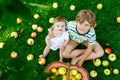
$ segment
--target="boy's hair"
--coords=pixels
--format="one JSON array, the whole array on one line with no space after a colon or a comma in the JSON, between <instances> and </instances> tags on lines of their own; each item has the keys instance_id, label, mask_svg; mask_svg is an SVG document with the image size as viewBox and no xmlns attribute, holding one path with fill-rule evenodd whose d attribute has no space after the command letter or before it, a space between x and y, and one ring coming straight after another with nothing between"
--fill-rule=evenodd
<instances>
[{"instance_id":1,"label":"boy's hair","mask_svg":"<svg viewBox=\"0 0 120 80\"><path fill-rule=\"evenodd\" d=\"M64 18L60 16L59 16L54 19L54 23L59 22L65 22L66 24L66 22L65 18Z\"/></svg>"},{"instance_id":2,"label":"boy's hair","mask_svg":"<svg viewBox=\"0 0 120 80\"><path fill-rule=\"evenodd\" d=\"M95 13L94 14L91 10L87 10L83 9L84 10L80 10L78 14L77 13L76 22L80 22L81 23L85 21L86 19L88 21L91 27L95 26L96 22L95 21L96 16Z\"/></svg>"}]
</instances>

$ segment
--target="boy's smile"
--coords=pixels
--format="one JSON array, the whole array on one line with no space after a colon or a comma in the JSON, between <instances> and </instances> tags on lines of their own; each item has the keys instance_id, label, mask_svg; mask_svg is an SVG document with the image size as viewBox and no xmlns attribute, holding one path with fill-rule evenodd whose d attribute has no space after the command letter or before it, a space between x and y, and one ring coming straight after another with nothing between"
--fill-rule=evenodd
<instances>
[{"instance_id":1,"label":"boy's smile","mask_svg":"<svg viewBox=\"0 0 120 80\"><path fill-rule=\"evenodd\" d=\"M77 22L76 23L77 29L80 34L84 34L88 32L90 28L90 25L88 21L86 19L83 23Z\"/></svg>"}]
</instances>

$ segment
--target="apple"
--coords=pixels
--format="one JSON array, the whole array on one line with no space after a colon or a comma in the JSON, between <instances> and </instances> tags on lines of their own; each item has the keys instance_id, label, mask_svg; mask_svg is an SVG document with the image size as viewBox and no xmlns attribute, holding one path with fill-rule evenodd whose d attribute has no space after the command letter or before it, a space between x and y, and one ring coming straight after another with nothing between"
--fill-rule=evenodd
<instances>
[{"instance_id":1,"label":"apple","mask_svg":"<svg viewBox=\"0 0 120 80\"><path fill-rule=\"evenodd\" d=\"M36 32L32 32L31 35L32 38L36 38L37 37L37 33Z\"/></svg>"},{"instance_id":2,"label":"apple","mask_svg":"<svg viewBox=\"0 0 120 80\"><path fill-rule=\"evenodd\" d=\"M70 72L71 75L75 75L79 72L75 69L72 69Z\"/></svg>"},{"instance_id":3,"label":"apple","mask_svg":"<svg viewBox=\"0 0 120 80\"><path fill-rule=\"evenodd\" d=\"M4 42L0 42L0 48L3 48L5 43Z\"/></svg>"},{"instance_id":4,"label":"apple","mask_svg":"<svg viewBox=\"0 0 120 80\"><path fill-rule=\"evenodd\" d=\"M33 54L29 54L28 53L27 58L28 61L33 60L34 57Z\"/></svg>"},{"instance_id":5,"label":"apple","mask_svg":"<svg viewBox=\"0 0 120 80\"><path fill-rule=\"evenodd\" d=\"M51 70L52 73L57 73L57 68L53 67Z\"/></svg>"},{"instance_id":6,"label":"apple","mask_svg":"<svg viewBox=\"0 0 120 80\"><path fill-rule=\"evenodd\" d=\"M117 69L113 69L113 73L115 74L119 74L119 70L116 68Z\"/></svg>"},{"instance_id":7,"label":"apple","mask_svg":"<svg viewBox=\"0 0 120 80\"><path fill-rule=\"evenodd\" d=\"M53 23L54 22L54 18L53 17L49 19L49 23Z\"/></svg>"},{"instance_id":8,"label":"apple","mask_svg":"<svg viewBox=\"0 0 120 80\"><path fill-rule=\"evenodd\" d=\"M102 63L103 66L108 66L109 64L110 63L106 60L103 60Z\"/></svg>"},{"instance_id":9,"label":"apple","mask_svg":"<svg viewBox=\"0 0 120 80\"><path fill-rule=\"evenodd\" d=\"M98 75L96 71L95 70L91 70L90 73L91 78L92 77L96 77Z\"/></svg>"},{"instance_id":10,"label":"apple","mask_svg":"<svg viewBox=\"0 0 120 80\"><path fill-rule=\"evenodd\" d=\"M66 71L67 71L65 67L62 66L58 68L58 73L61 75L65 75Z\"/></svg>"},{"instance_id":11,"label":"apple","mask_svg":"<svg viewBox=\"0 0 120 80\"><path fill-rule=\"evenodd\" d=\"M37 24L33 24L32 27L33 30L37 30L38 26Z\"/></svg>"},{"instance_id":12,"label":"apple","mask_svg":"<svg viewBox=\"0 0 120 80\"><path fill-rule=\"evenodd\" d=\"M111 54L112 53L112 49L110 48L106 48L105 51L107 54Z\"/></svg>"},{"instance_id":13,"label":"apple","mask_svg":"<svg viewBox=\"0 0 120 80\"><path fill-rule=\"evenodd\" d=\"M70 8L70 10L74 11L75 9L75 5L71 5Z\"/></svg>"},{"instance_id":14,"label":"apple","mask_svg":"<svg viewBox=\"0 0 120 80\"><path fill-rule=\"evenodd\" d=\"M110 73L111 73L109 69L104 69L104 74L106 75L110 75Z\"/></svg>"},{"instance_id":15,"label":"apple","mask_svg":"<svg viewBox=\"0 0 120 80\"><path fill-rule=\"evenodd\" d=\"M116 59L116 55L114 54L110 54L109 56L108 54L108 59L111 61L115 61Z\"/></svg>"},{"instance_id":16,"label":"apple","mask_svg":"<svg viewBox=\"0 0 120 80\"><path fill-rule=\"evenodd\" d=\"M18 17L16 21L18 25L19 24L22 23L22 19L19 18Z\"/></svg>"},{"instance_id":17,"label":"apple","mask_svg":"<svg viewBox=\"0 0 120 80\"><path fill-rule=\"evenodd\" d=\"M11 57L12 58L16 58L17 56L17 52L13 51L13 53L12 51L10 55Z\"/></svg>"},{"instance_id":18,"label":"apple","mask_svg":"<svg viewBox=\"0 0 120 80\"><path fill-rule=\"evenodd\" d=\"M102 9L103 5L100 3L98 4L97 5L97 9Z\"/></svg>"},{"instance_id":19,"label":"apple","mask_svg":"<svg viewBox=\"0 0 120 80\"><path fill-rule=\"evenodd\" d=\"M18 33L16 32L12 32L11 35L11 37L17 38L18 37Z\"/></svg>"},{"instance_id":20,"label":"apple","mask_svg":"<svg viewBox=\"0 0 120 80\"><path fill-rule=\"evenodd\" d=\"M37 30L39 32L43 32L43 28L42 27L38 27Z\"/></svg>"},{"instance_id":21,"label":"apple","mask_svg":"<svg viewBox=\"0 0 120 80\"><path fill-rule=\"evenodd\" d=\"M77 73L75 76L75 77L77 80L81 80L82 78L82 77L81 73Z\"/></svg>"},{"instance_id":22,"label":"apple","mask_svg":"<svg viewBox=\"0 0 120 80\"><path fill-rule=\"evenodd\" d=\"M46 59L42 57L41 56L38 60L38 62L40 65L44 65L46 63Z\"/></svg>"},{"instance_id":23,"label":"apple","mask_svg":"<svg viewBox=\"0 0 120 80\"><path fill-rule=\"evenodd\" d=\"M34 14L34 19L39 19L40 15L39 17L39 14Z\"/></svg>"},{"instance_id":24,"label":"apple","mask_svg":"<svg viewBox=\"0 0 120 80\"><path fill-rule=\"evenodd\" d=\"M100 66L101 64L101 60L98 58L92 63L96 66Z\"/></svg>"},{"instance_id":25,"label":"apple","mask_svg":"<svg viewBox=\"0 0 120 80\"><path fill-rule=\"evenodd\" d=\"M116 17L118 18L116 19L119 24L120 22L120 17Z\"/></svg>"},{"instance_id":26,"label":"apple","mask_svg":"<svg viewBox=\"0 0 120 80\"><path fill-rule=\"evenodd\" d=\"M54 2L52 6L54 7L52 8L58 8L58 3L56 2Z\"/></svg>"},{"instance_id":27,"label":"apple","mask_svg":"<svg viewBox=\"0 0 120 80\"><path fill-rule=\"evenodd\" d=\"M0 26L0 31L2 28L2 26Z\"/></svg>"},{"instance_id":28,"label":"apple","mask_svg":"<svg viewBox=\"0 0 120 80\"><path fill-rule=\"evenodd\" d=\"M67 75L63 75L62 78L62 80L68 80L68 76Z\"/></svg>"},{"instance_id":29,"label":"apple","mask_svg":"<svg viewBox=\"0 0 120 80\"><path fill-rule=\"evenodd\" d=\"M31 38L30 37L27 41L28 45L33 45L34 44L34 40Z\"/></svg>"}]
</instances>

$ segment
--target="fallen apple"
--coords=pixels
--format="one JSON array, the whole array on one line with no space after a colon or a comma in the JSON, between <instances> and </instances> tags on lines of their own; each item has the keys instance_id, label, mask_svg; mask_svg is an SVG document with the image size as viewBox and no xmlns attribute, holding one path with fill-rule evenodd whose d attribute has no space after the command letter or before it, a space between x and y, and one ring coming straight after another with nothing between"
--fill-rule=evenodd
<instances>
[{"instance_id":1,"label":"fallen apple","mask_svg":"<svg viewBox=\"0 0 120 80\"><path fill-rule=\"evenodd\" d=\"M96 71L95 70L91 70L90 73L91 78L92 77L96 77L98 75Z\"/></svg>"},{"instance_id":2,"label":"fallen apple","mask_svg":"<svg viewBox=\"0 0 120 80\"><path fill-rule=\"evenodd\" d=\"M58 3L56 2L54 2L52 6L54 7L52 8L58 8Z\"/></svg>"},{"instance_id":3,"label":"fallen apple","mask_svg":"<svg viewBox=\"0 0 120 80\"><path fill-rule=\"evenodd\" d=\"M43 28L42 27L38 27L37 30L39 32L43 32Z\"/></svg>"},{"instance_id":4,"label":"fallen apple","mask_svg":"<svg viewBox=\"0 0 120 80\"><path fill-rule=\"evenodd\" d=\"M33 45L34 44L34 40L31 38L30 37L27 41L28 45Z\"/></svg>"},{"instance_id":5,"label":"fallen apple","mask_svg":"<svg viewBox=\"0 0 120 80\"><path fill-rule=\"evenodd\" d=\"M114 75L115 74L119 74L119 70L116 68L114 69L113 70Z\"/></svg>"},{"instance_id":6,"label":"fallen apple","mask_svg":"<svg viewBox=\"0 0 120 80\"><path fill-rule=\"evenodd\" d=\"M103 5L100 3L98 4L97 5L97 9L102 9Z\"/></svg>"},{"instance_id":7,"label":"fallen apple","mask_svg":"<svg viewBox=\"0 0 120 80\"><path fill-rule=\"evenodd\" d=\"M17 56L17 52L13 51L13 53L12 51L10 55L11 57L12 58L16 58Z\"/></svg>"},{"instance_id":8,"label":"fallen apple","mask_svg":"<svg viewBox=\"0 0 120 80\"><path fill-rule=\"evenodd\" d=\"M29 54L28 53L27 58L28 61L33 60L34 57L33 54Z\"/></svg>"},{"instance_id":9,"label":"fallen apple","mask_svg":"<svg viewBox=\"0 0 120 80\"><path fill-rule=\"evenodd\" d=\"M12 32L11 35L11 37L17 38L18 37L18 33L16 32Z\"/></svg>"},{"instance_id":10,"label":"fallen apple","mask_svg":"<svg viewBox=\"0 0 120 80\"><path fill-rule=\"evenodd\" d=\"M37 37L37 33L36 32L32 32L31 35L32 38L36 38Z\"/></svg>"},{"instance_id":11,"label":"fallen apple","mask_svg":"<svg viewBox=\"0 0 120 80\"><path fill-rule=\"evenodd\" d=\"M111 54L112 53L112 49L110 48L106 48L105 51L107 54Z\"/></svg>"},{"instance_id":12,"label":"fallen apple","mask_svg":"<svg viewBox=\"0 0 120 80\"><path fill-rule=\"evenodd\" d=\"M117 17L116 19L119 24L120 22L120 17Z\"/></svg>"},{"instance_id":13,"label":"fallen apple","mask_svg":"<svg viewBox=\"0 0 120 80\"><path fill-rule=\"evenodd\" d=\"M4 42L0 42L0 48L3 48L5 43Z\"/></svg>"},{"instance_id":14,"label":"fallen apple","mask_svg":"<svg viewBox=\"0 0 120 80\"><path fill-rule=\"evenodd\" d=\"M38 63L41 65L44 65L46 63L46 59L41 57L38 59Z\"/></svg>"},{"instance_id":15,"label":"fallen apple","mask_svg":"<svg viewBox=\"0 0 120 80\"><path fill-rule=\"evenodd\" d=\"M106 75L110 75L110 73L111 73L109 69L104 69L104 74Z\"/></svg>"},{"instance_id":16,"label":"fallen apple","mask_svg":"<svg viewBox=\"0 0 120 80\"><path fill-rule=\"evenodd\" d=\"M74 11L75 9L75 5L71 5L70 8L70 10Z\"/></svg>"},{"instance_id":17,"label":"fallen apple","mask_svg":"<svg viewBox=\"0 0 120 80\"><path fill-rule=\"evenodd\" d=\"M110 63L106 60L103 60L102 63L103 66L108 66L109 64Z\"/></svg>"},{"instance_id":18,"label":"fallen apple","mask_svg":"<svg viewBox=\"0 0 120 80\"><path fill-rule=\"evenodd\" d=\"M98 58L96 59L95 60L93 63L95 66L100 66L101 64L101 60Z\"/></svg>"},{"instance_id":19,"label":"fallen apple","mask_svg":"<svg viewBox=\"0 0 120 80\"><path fill-rule=\"evenodd\" d=\"M18 25L19 24L22 23L22 19L19 18L18 17L16 21Z\"/></svg>"},{"instance_id":20,"label":"fallen apple","mask_svg":"<svg viewBox=\"0 0 120 80\"><path fill-rule=\"evenodd\" d=\"M53 17L49 19L49 23L53 23L54 22L54 18Z\"/></svg>"},{"instance_id":21,"label":"fallen apple","mask_svg":"<svg viewBox=\"0 0 120 80\"><path fill-rule=\"evenodd\" d=\"M61 75L65 75L66 71L67 71L65 67L62 66L58 68L58 73Z\"/></svg>"},{"instance_id":22,"label":"fallen apple","mask_svg":"<svg viewBox=\"0 0 120 80\"><path fill-rule=\"evenodd\" d=\"M39 19L40 15L39 17L39 14L34 14L34 19Z\"/></svg>"},{"instance_id":23,"label":"fallen apple","mask_svg":"<svg viewBox=\"0 0 120 80\"><path fill-rule=\"evenodd\" d=\"M33 30L37 30L38 26L37 24L33 24L32 27Z\"/></svg>"},{"instance_id":24,"label":"fallen apple","mask_svg":"<svg viewBox=\"0 0 120 80\"><path fill-rule=\"evenodd\" d=\"M115 61L116 59L116 55L114 54L110 54L109 56L108 54L108 59L111 61Z\"/></svg>"}]
</instances>

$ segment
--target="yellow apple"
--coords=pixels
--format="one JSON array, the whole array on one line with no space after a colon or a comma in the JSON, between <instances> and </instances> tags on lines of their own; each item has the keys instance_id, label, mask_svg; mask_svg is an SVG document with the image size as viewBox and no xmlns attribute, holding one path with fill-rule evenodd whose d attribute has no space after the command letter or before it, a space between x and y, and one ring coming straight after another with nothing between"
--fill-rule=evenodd
<instances>
[{"instance_id":1,"label":"yellow apple","mask_svg":"<svg viewBox=\"0 0 120 80\"><path fill-rule=\"evenodd\" d=\"M36 32L32 32L31 35L32 38L36 38L37 37L37 33Z\"/></svg>"},{"instance_id":2,"label":"yellow apple","mask_svg":"<svg viewBox=\"0 0 120 80\"><path fill-rule=\"evenodd\" d=\"M98 58L92 63L96 66L100 66L101 64L101 60Z\"/></svg>"},{"instance_id":3,"label":"yellow apple","mask_svg":"<svg viewBox=\"0 0 120 80\"><path fill-rule=\"evenodd\" d=\"M70 72L71 75L75 75L79 72L75 69L72 69Z\"/></svg>"},{"instance_id":4,"label":"yellow apple","mask_svg":"<svg viewBox=\"0 0 120 80\"><path fill-rule=\"evenodd\" d=\"M61 75L65 75L66 71L67 71L65 67L62 66L58 68L58 73Z\"/></svg>"},{"instance_id":5,"label":"yellow apple","mask_svg":"<svg viewBox=\"0 0 120 80\"><path fill-rule=\"evenodd\" d=\"M116 55L114 54L110 54L109 53L108 58L110 61L115 61L116 59Z\"/></svg>"},{"instance_id":6,"label":"yellow apple","mask_svg":"<svg viewBox=\"0 0 120 80\"><path fill-rule=\"evenodd\" d=\"M27 41L28 45L33 45L34 44L34 40L31 38L30 37Z\"/></svg>"},{"instance_id":7,"label":"yellow apple","mask_svg":"<svg viewBox=\"0 0 120 80\"><path fill-rule=\"evenodd\" d=\"M49 19L49 23L53 23L54 22L54 18L53 17Z\"/></svg>"},{"instance_id":8,"label":"yellow apple","mask_svg":"<svg viewBox=\"0 0 120 80\"><path fill-rule=\"evenodd\" d=\"M62 80L68 80L68 76L67 75L63 75L62 78Z\"/></svg>"},{"instance_id":9,"label":"yellow apple","mask_svg":"<svg viewBox=\"0 0 120 80\"><path fill-rule=\"evenodd\" d=\"M75 5L71 5L70 8L70 10L74 11L75 9Z\"/></svg>"},{"instance_id":10,"label":"yellow apple","mask_svg":"<svg viewBox=\"0 0 120 80\"><path fill-rule=\"evenodd\" d=\"M97 9L102 9L103 5L100 3L98 4L97 5Z\"/></svg>"},{"instance_id":11,"label":"yellow apple","mask_svg":"<svg viewBox=\"0 0 120 80\"><path fill-rule=\"evenodd\" d=\"M46 63L46 59L42 57L41 56L38 60L38 62L40 65L44 65Z\"/></svg>"},{"instance_id":12,"label":"yellow apple","mask_svg":"<svg viewBox=\"0 0 120 80\"><path fill-rule=\"evenodd\" d=\"M5 43L4 42L0 42L0 48L3 48Z\"/></svg>"},{"instance_id":13,"label":"yellow apple","mask_svg":"<svg viewBox=\"0 0 120 80\"><path fill-rule=\"evenodd\" d=\"M57 73L57 68L53 67L51 70L52 73Z\"/></svg>"},{"instance_id":14,"label":"yellow apple","mask_svg":"<svg viewBox=\"0 0 120 80\"><path fill-rule=\"evenodd\" d=\"M92 77L96 77L98 75L96 71L95 70L91 70L90 73L91 78Z\"/></svg>"},{"instance_id":15,"label":"yellow apple","mask_svg":"<svg viewBox=\"0 0 120 80\"><path fill-rule=\"evenodd\" d=\"M2 28L2 26L0 26L0 31Z\"/></svg>"},{"instance_id":16,"label":"yellow apple","mask_svg":"<svg viewBox=\"0 0 120 80\"><path fill-rule=\"evenodd\" d=\"M75 76L75 77L77 80L81 80L82 78L82 77L81 73L77 73Z\"/></svg>"},{"instance_id":17,"label":"yellow apple","mask_svg":"<svg viewBox=\"0 0 120 80\"><path fill-rule=\"evenodd\" d=\"M39 14L34 14L34 19L39 19L40 15L39 17Z\"/></svg>"},{"instance_id":18,"label":"yellow apple","mask_svg":"<svg viewBox=\"0 0 120 80\"><path fill-rule=\"evenodd\" d=\"M17 38L18 37L18 33L16 32L12 32L11 35L11 37Z\"/></svg>"},{"instance_id":19,"label":"yellow apple","mask_svg":"<svg viewBox=\"0 0 120 80\"><path fill-rule=\"evenodd\" d=\"M13 51L13 53L12 51L10 55L11 57L12 58L16 58L17 56L17 52Z\"/></svg>"},{"instance_id":20,"label":"yellow apple","mask_svg":"<svg viewBox=\"0 0 120 80\"><path fill-rule=\"evenodd\" d=\"M102 63L103 66L108 66L109 64L110 63L106 60L103 60Z\"/></svg>"},{"instance_id":21,"label":"yellow apple","mask_svg":"<svg viewBox=\"0 0 120 80\"><path fill-rule=\"evenodd\" d=\"M119 74L119 70L117 68L113 70L114 75L115 74Z\"/></svg>"},{"instance_id":22,"label":"yellow apple","mask_svg":"<svg viewBox=\"0 0 120 80\"><path fill-rule=\"evenodd\" d=\"M38 26L37 24L33 24L32 27L33 30L37 30Z\"/></svg>"},{"instance_id":23,"label":"yellow apple","mask_svg":"<svg viewBox=\"0 0 120 80\"><path fill-rule=\"evenodd\" d=\"M18 17L16 21L18 25L19 24L22 23L22 19L19 18Z\"/></svg>"},{"instance_id":24,"label":"yellow apple","mask_svg":"<svg viewBox=\"0 0 120 80\"><path fill-rule=\"evenodd\" d=\"M28 61L33 60L34 57L33 54L29 54L28 53L27 58Z\"/></svg>"},{"instance_id":25,"label":"yellow apple","mask_svg":"<svg viewBox=\"0 0 120 80\"><path fill-rule=\"evenodd\" d=\"M120 23L120 17L117 17L117 22Z\"/></svg>"},{"instance_id":26,"label":"yellow apple","mask_svg":"<svg viewBox=\"0 0 120 80\"><path fill-rule=\"evenodd\" d=\"M37 30L39 32L43 32L43 28L42 27L38 27Z\"/></svg>"},{"instance_id":27,"label":"yellow apple","mask_svg":"<svg viewBox=\"0 0 120 80\"><path fill-rule=\"evenodd\" d=\"M52 8L58 8L58 3L56 2L54 2L52 6L54 7Z\"/></svg>"},{"instance_id":28,"label":"yellow apple","mask_svg":"<svg viewBox=\"0 0 120 80\"><path fill-rule=\"evenodd\" d=\"M104 74L106 75L110 75L110 73L111 73L109 69L104 69Z\"/></svg>"}]
</instances>

